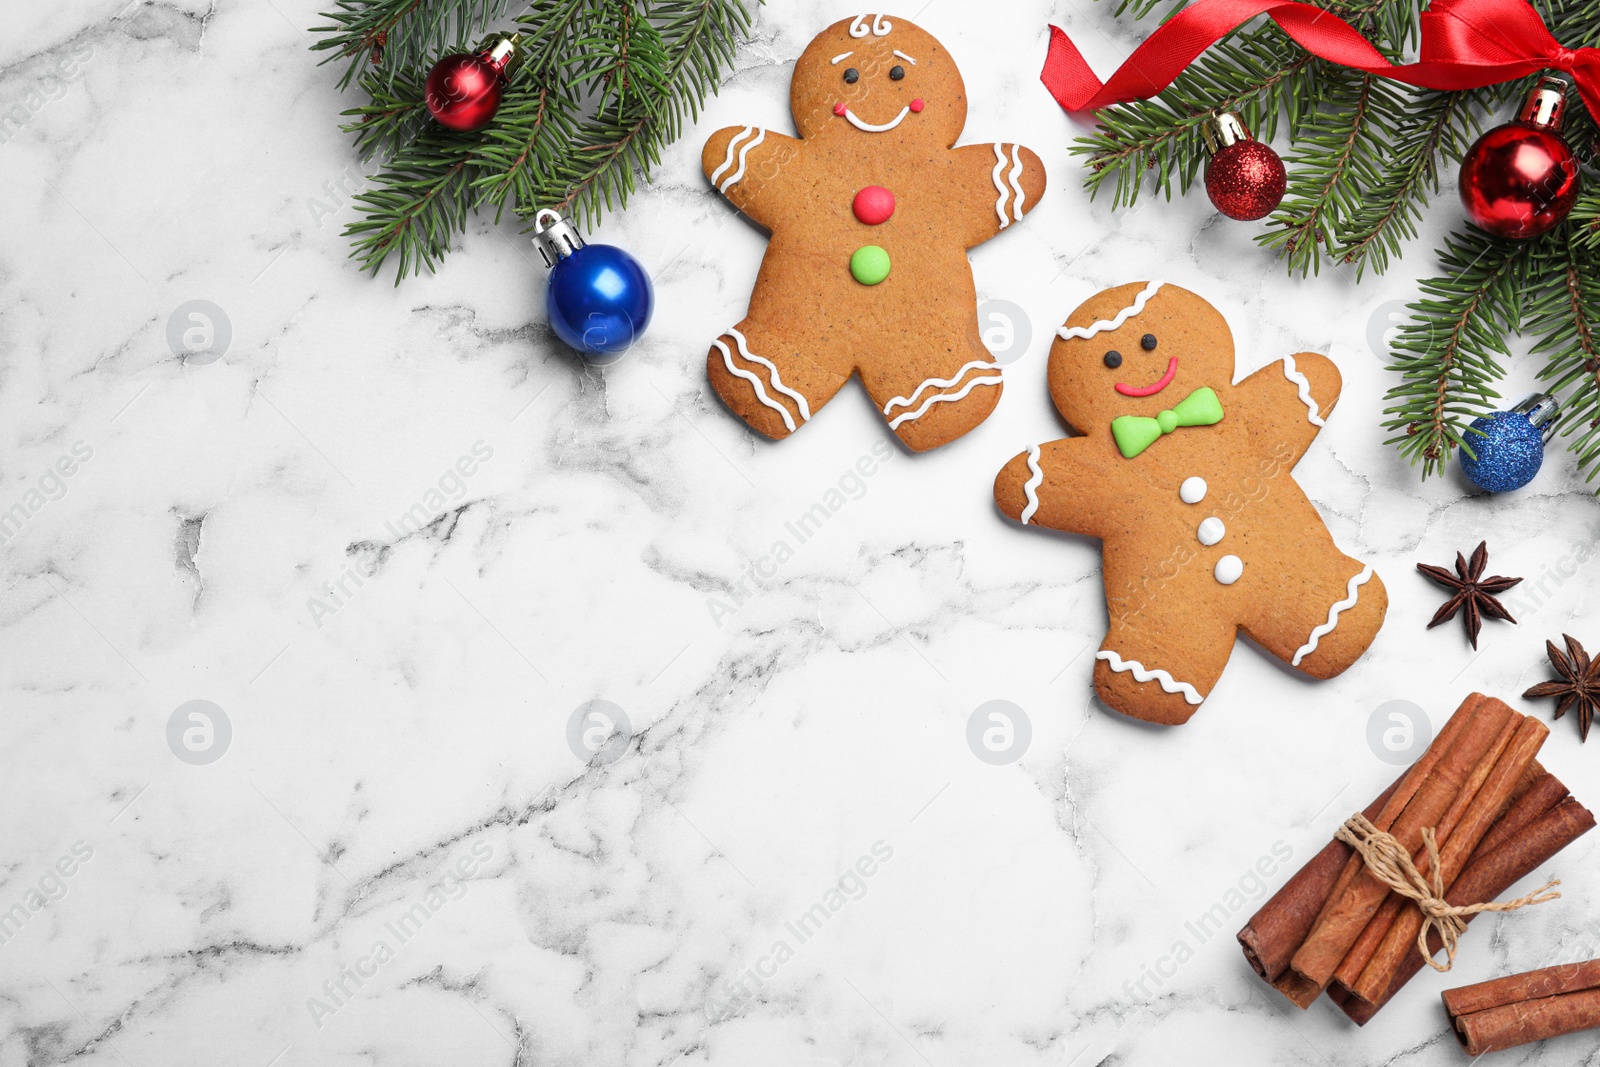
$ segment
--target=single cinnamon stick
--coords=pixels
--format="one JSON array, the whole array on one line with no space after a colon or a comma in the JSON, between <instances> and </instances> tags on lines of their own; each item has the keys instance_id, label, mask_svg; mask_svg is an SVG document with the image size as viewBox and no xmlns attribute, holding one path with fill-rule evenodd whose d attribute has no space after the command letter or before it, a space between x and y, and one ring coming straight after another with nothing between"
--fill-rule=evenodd
<instances>
[{"instance_id":1,"label":"single cinnamon stick","mask_svg":"<svg viewBox=\"0 0 1600 1067\"><path fill-rule=\"evenodd\" d=\"M1600 958L1576 963L1562 964L1444 991L1442 995L1445 1008L1453 1016L1470 1014L1522 1000L1531 1000L1600 987Z\"/></svg>"},{"instance_id":2,"label":"single cinnamon stick","mask_svg":"<svg viewBox=\"0 0 1600 1067\"><path fill-rule=\"evenodd\" d=\"M1437 825L1499 736L1506 721L1517 714L1500 700L1479 697L1461 734L1424 780L1388 832L1406 849L1414 853L1422 846L1422 829ZM1335 970L1390 892L1387 886L1362 866L1341 896L1332 901L1291 961L1290 968L1320 993L1332 978ZM1352 857L1352 862L1361 864L1359 857Z\"/></svg>"},{"instance_id":3,"label":"single cinnamon stick","mask_svg":"<svg viewBox=\"0 0 1600 1067\"><path fill-rule=\"evenodd\" d=\"M1524 826L1522 830L1508 840L1475 856L1444 898L1451 904L1460 905L1494 900L1596 825L1595 816L1574 798L1568 797ZM1340 1006L1353 1021L1364 1026L1425 964L1414 944L1381 997L1374 1002L1351 994ZM1436 953L1441 946L1437 934L1429 934L1429 950ZM1508 820L1525 806L1520 801L1508 815ZM1470 924L1476 916L1465 916L1464 921Z\"/></svg>"},{"instance_id":4,"label":"single cinnamon stick","mask_svg":"<svg viewBox=\"0 0 1600 1067\"><path fill-rule=\"evenodd\" d=\"M1499 734L1434 829L1436 840L1444 849L1457 842L1457 865L1447 871L1446 877L1452 881L1466 857L1493 820L1503 813L1502 806L1536 753L1538 744L1514 765L1505 763L1503 758L1525 723L1532 722L1539 733L1539 744L1549 731L1535 720L1515 716L1506 721ZM1333 983L1360 990L1360 977L1378 956L1380 968L1397 964L1404 951L1396 951L1391 940L1397 922L1404 928L1407 918L1414 915L1420 925L1421 912L1401 895L1390 892L1334 972ZM1420 873L1429 875L1429 861L1425 847L1412 858ZM1492 779L1497 787L1492 797L1482 797L1486 785ZM1457 831L1467 819L1465 830L1472 840L1466 842ZM1385 975L1375 991L1381 992L1388 980ZM1409 936L1414 939L1417 931L1413 927Z\"/></svg>"},{"instance_id":5,"label":"single cinnamon stick","mask_svg":"<svg viewBox=\"0 0 1600 1067\"><path fill-rule=\"evenodd\" d=\"M1600 959L1583 963L1560 965L1443 992L1442 999L1456 1035L1468 1053L1475 1056L1582 1030L1600 1027Z\"/></svg>"},{"instance_id":6,"label":"single cinnamon stick","mask_svg":"<svg viewBox=\"0 0 1600 1067\"><path fill-rule=\"evenodd\" d=\"M1276 981L1288 967L1289 959L1304 940L1353 850L1342 842L1333 839L1259 909L1237 936L1247 960L1258 975L1270 983ZM1402 775L1362 812L1373 820L1401 785Z\"/></svg>"},{"instance_id":7,"label":"single cinnamon stick","mask_svg":"<svg viewBox=\"0 0 1600 1067\"><path fill-rule=\"evenodd\" d=\"M1543 722L1528 716L1516 724L1514 736L1447 838L1442 840L1439 855L1439 872L1446 890L1452 887L1493 821L1503 814L1511 794L1550 732ZM1374 1000L1384 992L1415 942L1425 919L1420 909L1409 905L1396 915L1377 949L1350 990L1364 999ZM1425 854L1417 869L1431 879Z\"/></svg>"},{"instance_id":8,"label":"single cinnamon stick","mask_svg":"<svg viewBox=\"0 0 1600 1067\"><path fill-rule=\"evenodd\" d=\"M1569 791L1559 779L1547 772L1543 772L1523 795L1516 800L1504 816L1492 826L1469 861L1469 865L1487 853L1519 835L1528 825L1568 797Z\"/></svg>"}]
</instances>

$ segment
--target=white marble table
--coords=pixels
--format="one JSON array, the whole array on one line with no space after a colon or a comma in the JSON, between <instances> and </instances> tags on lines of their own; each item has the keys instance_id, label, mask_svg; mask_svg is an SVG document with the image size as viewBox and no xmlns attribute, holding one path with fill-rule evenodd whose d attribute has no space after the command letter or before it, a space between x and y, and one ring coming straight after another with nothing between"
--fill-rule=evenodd
<instances>
[{"instance_id":1,"label":"white marble table","mask_svg":"<svg viewBox=\"0 0 1600 1067\"><path fill-rule=\"evenodd\" d=\"M1427 249L1457 215L1447 194L1411 254L1387 279L1294 281L1199 196L1119 214L1087 200L1066 149L1077 131L1035 82L1047 18L1069 25L1104 70L1137 35L1100 4L930 2L918 16L961 60L972 100L968 140L1023 140L1045 157L1052 187L1035 215L972 255L980 294L1025 308L1032 330L996 415L964 440L922 457L896 450L782 567L749 580L736 612L714 611L800 515L888 436L855 386L790 442L757 441L715 401L702 376L707 341L740 316L764 240L706 188L697 166L704 134L733 122L785 127L790 64L815 30L852 10L820 2L766 7L737 73L635 201L596 236L632 249L655 273L660 312L647 337L614 367L583 368L542 323L543 269L514 225L477 220L438 274L395 286L357 273L340 232L363 177L335 115L351 103L306 50L315 0L84 2L8 8L0 22L0 107L14 109L0 152L0 507L25 506L6 543L0 613L0 910L24 905L0 949L0 1064L385 1064L1459 1064L1429 972L1362 1032L1323 1002L1302 1015L1263 993L1230 936L1258 902L1393 774L1366 742L1369 716L1390 699L1421 704L1436 724L1472 688L1510 697L1544 675L1543 640L1571 628L1596 642L1593 563L1556 575L1555 562L1596 537L1597 506L1560 452L1530 489L1504 500L1468 496L1454 476L1421 485L1377 429L1389 374L1368 333L1433 265ZM1309 684L1243 644L1208 705L1182 729L1144 728L1095 704L1088 678L1105 617L1093 545L1015 527L995 512L989 485L1008 456L1063 432L1041 384L1051 327L1092 291L1155 274L1207 294L1231 316L1243 372L1299 349L1330 351L1345 373L1344 401L1297 472L1343 545L1379 566L1394 603L1369 657L1333 683ZM1538 965L1588 946L1600 909L1593 839L1541 871L1565 877L1562 901L1475 926L1450 985ZM1475 657L1457 627L1423 632L1440 595L1412 570L1485 538L1495 572L1527 576L1516 627L1491 622ZM1020 760L992 766L968 749L968 717L991 699L1023 708L1032 737ZM222 308L232 335L222 359L186 364L168 347L168 320L193 299ZM618 759L586 766L568 745L569 720L591 699L620 707L632 732ZM1589 803L1600 802L1600 761L1560 722L1543 760ZM1592 1036L1527 1050L1506 1063L1595 1063ZM396 525L418 503L433 521L417 533ZM1513 393L1532 385L1533 366L1517 361ZM1221 904L1221 931L1195 925Z\"/></svg>"}]
</instances>

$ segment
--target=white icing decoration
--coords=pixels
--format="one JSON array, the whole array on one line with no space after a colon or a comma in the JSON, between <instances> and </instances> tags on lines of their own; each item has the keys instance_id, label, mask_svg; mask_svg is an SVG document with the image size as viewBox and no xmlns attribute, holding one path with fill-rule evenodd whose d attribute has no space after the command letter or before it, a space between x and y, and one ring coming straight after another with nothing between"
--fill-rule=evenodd
<instances>
[{"instance_id":1,"label":"white icing decoration","mask_svg":"<svg viewBox=\"0 0 1600 1067\"><path fill-rule=\"evenodd\" d=\"M854 54L853 51L848 51L833 57L829 62L834 65Z\"/></svg>"},{"instance_id":2,"label":"white icing decoration","mask_svg":"<svg viewBox=\"0 0 1600 1067\"><path fill-rule=\"evenodd\" d=\"M1020 146L1013 143L1011 151L1012 168L1008 174L1007 180L1015 195L1012 205L1012 212L1016 221L1021 221L1023 217L1023 206L1025 199L1025 193L1020 184L1019 180L1023 167L1019 154Z\"/></svg>"},{"instance_id":3,"label":"white icing decoration","mask_svg":"<svg viewBox=\"0 0 1600 1067\"><path fill-rule=\"evenodd\" d=\"M742 140L754 132L754 127L746 126L731 138L727 150L727 154L722 164L712 173L710 180L713 185L717 185L720 178L732 168L736 151Z\"/></svg>"},{"instance_id":4,"label":"white icing decoration","mask_svg":"<svg viewBox=\"0 0 1600 1067\"><path fill-rule=\"evenodd\" d=\"M1225 525L1219 517L1211 516L1201 522L1197 530L1197 538L1204 545L1209 547L1219 542L1224 536L1226 532Z\"/></svg>"},{"instance_id":5,"label":"white icing decoration","mask_svg":"<svg viewBox=\"0 0 1600 1067\"><path fill-rule=\"evenodd\" d=\"M1308 421L1315 426L1322 427L1326 425L1324 419L1318 415L1318 406L1311 396L1309 382L1303 373L1298 370L1292 356L1286 356L1283 361L1285 378L1298 385L1298 397L1308 408Z\"/></svg>"},{"instance_id":6,"label":"white icing decoration","mask_svg":"<svg viewBox=\"0 0 1600 1067\"><path fill-rule=\"evenodd\" d=\"M1059 336L1064 339L1088 339L1101 332L1118 329L1132 316L1141 313L1149 299L1155 295L1164 283L1160 281L1150 281L1138 295L1132 305L1121 310L1112 320L1100 320L1087 327L1063 327L1058 330Z\"/></svg>"},{"instance_id":7,"label":"white icing decoration","mask_svg":"<svg viewBox=\"0 0 1600 1067\"><path fill-rule=\"evenodd\" d=\"M751 352L747 346L747 339L737 328L729 328L727 333L734 338L741 356L747 360L760 364L769 369L772 386L776 391L793 399L796 403L803 421L808 421L811 416L808 403L804 395L782 383L779 371L775 364L763 357Z\"/></svg>"},{"instance_id":8,"label":"white icing decoration","mask_svg":"<svg viewBox=\"0 0 1600 1067\"><path fill-rule=\"evenodd\" d=\"M746 173L747 158L750 151L764 141L765 129L760 129L754 138L746 142L739 152L737 170L719 186L719 191L725 194L728 189L740 181Z\"/></svg>"},{"instance_id":9,"label":"white icing decoration","mask_svg":"<svg viewBox=\"0 0 1600 1067\"><path fill-rule=\"evenodd\" d=\"M719 338L711 343L722 353L724 363L728 371L735 376L751 382L758 400L764 405L779 412L787 429L792 433L797 427L787 408L771 399L759 378L754 374L735 366L729 348Z\"/></svg>"},{"instance_id":10,"label":"white icing decoration","mask_svg":"<svg viewBox=\"0 0 1600 1067\"><path fill-rule=\"evenodd\" d=\"M901 414L889 422L889 428L894 431L903 423L917 419L927 412L933 404L941 402L953 402L963 400L976 386L983 385L1000 384L1003 378L998 374L992 377L973 377L960 392L954 394L940 393L933 395L915 411Z\"/></svg>"},{"instance_id":11,"label":"white icing decoration","mask_svg":"<svg viewBox=\"0 0 1600 1067\"><path fill-rule=\"evenodd\" d=\"M870 33L874 36L886 36L892 31L892 24L881 14L873 15L873 21L869 30L864 21L868 16L867 14L856 16L850 25L849 32L853 38L864 38Z\"/></svg>"},{"instance_id":12,"label":"white icing decoration","mask_svg":"<svg viewBox=\"0 0 1600 1067\"><path fill-rule=\"evenodd\" d=\"M999 371L999 365L991 361L983 360L974 360L965 364L953 375L949 379L930 378L921 382L909 397L896 397L887 402L883 410L884 415L888 416L893 407L911 407L925 390L953 386L963 378L967 372L975 368L987 368Z\"/></svg>"},{"instance_id":13,"label":"white icing decoration","mask_svg":"<svg viewBox=\"0 0 1600 1067\"><path fill-rule=\"evenodd\" d=\"M1204 698L1192 684L1176 681L1169 672L1159 669L1146 669L1143 664L1135 660L1124 661L1114 650L1105 649L1097 652L1096 659L1107 661L1112 670L1120 673L1131 671L1136 681L1143 682L1154 680L1159 681L1162 689L1168 693L1182 693L1187 703L1194 705L1200 704Z\"/></svg>"},{"instance_id":14,"label":"white icing decoration","mask_svg":"<svg viewBox=\"0 0 1600 1067\"><path fill-rule=\"evenodd\" d=\"M914 65L917 65L917 60L900 50L893 50L892 54Z\"/></svg>"},{"instance_id":15,"label":"white icing decoration","mask_svg":"<svg viewBox=\"0 0 1600 1067\"><path fill-rule=\"evenodd\" d=\"M1208 488L1206 481L1198 476L1192 476L1185 479L1181 484L1179 494L1182 501L1188 504L1197 504L1205 498Z\"/></svg>"},{"instance_id":16,"label":"white icing decoration","mask_svg":"<svg viewBox=\"0 0 1600 1067\"><path fill-rule=\"evenodd\" d=\"M996 161L992 173L992 179L997 191L997 198L995 207L999 221L999 228L1003 230L1011 223L1005 211L1005 203L1008 193L1008 188L1001 181L1001 173L1006 161L1002 144L997 143L993 145Z\"/></svg>"},{"instance_id":17,"label":"white icing decoration","mask_svg":"<svg viewBox=\"0 0 1600 1067\"><path fill-rule=\"evenodd\" d=\"M865 132L884 132L894 129L911 113L910 106L905 106L897 116L889 122L881 124L874 124L866 123L855 115L850 109L846 108L843 116L855 127Z\"/></svg>"},{"instance_id":18,"label":"white icing decoration","mask_svg":"<svg viewBox=\"0 0 1600 1067\"><path fill-rule=\"evenodd\" d=\"M1367 564L1362 571L1349 579L1347 586L1347 597L1331 606L1327 621L1313 629L1307 642L1297 650L1291 661L1292 665L1298 667L1304 657L1315 651L1321 637L1335 629L1339 615L1357 603L1359 587L1369 581L1373 574L1371 566Z\"/></svg>"},{"instance_id":19,"label":"white icing decoration","mask_svg":"<svg viewBox=\"0 0 1600 1067\"><path fill-rule=\"evenodd\" d=\"M1244 565L1239 556L1229 554L1219 559L1214 570L1214 577L1220 584L1231 585L1238 581L1242 574Z\"/></svg>"},{"instance_id":20,"label":"white icing decoration","mask_svg":"<svg viewBox=\"0 0 1600 1067\"><path fill-rule=\"evenodd\" d=\"M1039 500L1037 493L1043 479L1043 473L1039 463L1041 449L1037 444L1029 447L1027 464L1031 472L1030 478L1025 482L1024 489L1027 503L1020 516L1020 523L1027 524L1038 510Z\"/></svg>"}]
</instances>

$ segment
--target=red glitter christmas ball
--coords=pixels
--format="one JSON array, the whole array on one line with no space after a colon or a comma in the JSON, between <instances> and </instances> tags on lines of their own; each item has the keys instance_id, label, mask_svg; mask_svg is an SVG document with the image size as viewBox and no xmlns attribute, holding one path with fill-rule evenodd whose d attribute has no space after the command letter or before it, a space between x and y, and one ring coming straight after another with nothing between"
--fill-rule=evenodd
<instances>
[{"instance_id":1,"label":"red glitter christmas ball","mask_svg":"<svg viewBox=\"0 0 1600 1067\"><path fill-rule=\"evenodd\" d=\"M1281 158L1268 144L1254 140L1238 140L1220 149L1209 161L1205 176L1206 190L1214 206L1227 217L1242 221L1256 220L1267 216L1279 206L1286 191L1286 171Z\"/></svg>"},{"instance_id":2,"label":"red glitter christmas ball","mask_svg":"<svg viewBox=\"0 0 1600 1067\"><path fill-rule=\"evenodd\" d=\"M1504 238L1525 239L1543 233L1565 219L1579 193L1579 167L1569 146L1557 131L1516 121L1486 132L1468 151L1461 168L1459 186L1461 200L1473 222L1486 231Z\"/></svg>"}]
</instances>

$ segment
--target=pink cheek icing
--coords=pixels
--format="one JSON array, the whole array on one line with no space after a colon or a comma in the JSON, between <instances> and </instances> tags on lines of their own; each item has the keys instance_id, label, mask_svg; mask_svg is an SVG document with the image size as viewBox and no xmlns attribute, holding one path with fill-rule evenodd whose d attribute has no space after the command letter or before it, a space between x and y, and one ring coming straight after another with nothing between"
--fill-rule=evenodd
<instances>
[{"instance_id":1,"label":"pink cheek icing","mask_svg":"<svg viewBox=\"0 0 1600 1067\"><path fill-rule=\"evenodd\" d=\"M1123 383L1115 383L1114 388L1120 394L1132 397L1144 397L1157 394L1169 385L1174 379L1178 363L1178 357L1174 356L1170 358L1168 368L1161 378L1151 385L1142 387L1129 386Z\"/></svg>"}]
</instances>

